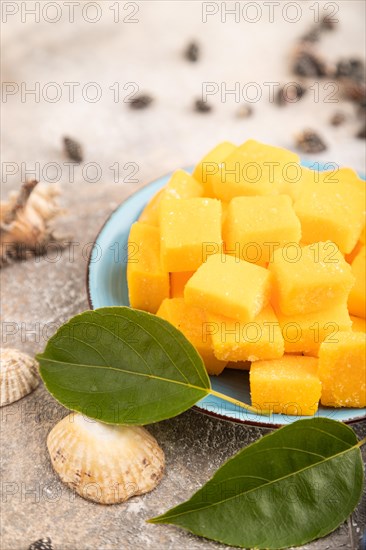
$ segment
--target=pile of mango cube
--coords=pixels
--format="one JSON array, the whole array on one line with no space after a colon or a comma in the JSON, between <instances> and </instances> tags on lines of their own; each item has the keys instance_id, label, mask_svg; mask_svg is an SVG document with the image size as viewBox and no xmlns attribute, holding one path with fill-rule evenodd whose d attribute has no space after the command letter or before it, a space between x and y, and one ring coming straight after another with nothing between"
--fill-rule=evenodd
<instances>
[{"instance_id":1,"label":"pile of mango cube","mask_svg":"<svg viewBox=\"0 0 366 550\"><path fill-rule=\"evenodd\" d=\"M228 142L221 143L204 157L191 175L181 170L175 172L165 187L154 196L130 231L129 242L135 253L129 257L127 272L130 306L161 316L179 329L200 353L209 374L218 375L226 368L249 370L252 404L259 408L287 414L312 415L317 411L319 401L326 407L362 407L366 406L365 330L365 184L352 169L345 168L323 172L301 167L298 156L292 152L250 140L238 147Z\"/></svg>"}]
</instances>

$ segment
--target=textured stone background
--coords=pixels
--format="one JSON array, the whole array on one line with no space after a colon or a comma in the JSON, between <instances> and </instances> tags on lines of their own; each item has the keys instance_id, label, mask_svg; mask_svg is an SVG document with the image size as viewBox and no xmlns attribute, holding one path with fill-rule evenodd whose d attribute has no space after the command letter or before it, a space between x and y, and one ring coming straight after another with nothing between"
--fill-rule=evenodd
<instances>
[{"instance_id":1,"label":"textured stone background","mask_svg":"<svg viewBox=\"0 0 366 550\"><path fill-rule=\"evenodd\" d=\"M364 142L353 137L358 128L352 104L324 102L328 92L321 81L319 102L310 93L299 103L281 109L269 103L264 82L293 81L288 69L289 52L296 37L304 33L315 15L305 0L297 3L303 11L298 23L287 23L279 12L273 24L268 21L268 11L263 7L262 17L256 24L229 19L223 24L218 15L202 24L202 2L138 2L137 23L113 22L112 2L99 2L102 18L93 25L80 16L83 1L75 12L75 23L67 22L67 8L59 1L63 16L58 23L34 22L30 16L22 23L20 3L12 2L20 11L2 25L2 79L31 89L36 81L47 95L46 83L57 82L64 95L54 104L41 97L38 103L29 95L22 102L20 92L3 104L2 159L20 169L22 164L29 171L37 162L47 181L56 175L49 162L59 163L62 202L69 213L58 224L59 231L73 236L74 254L65 249L60 258L50 256L11 266L2 271L2 346L16 346L30 353L42 350L52 330L73 315L87 308L85 285L86 260L91 242L111 211L138 187L175 168L192 164L211 147L225 138L239 143L252 137L293 149L293 134L309 126L320 130L330 148L316 159L346 164L364 170ZM226 423L190 411L175 419L150 427L167 455L167 474L156 491L118 506L105 507L84 501L60 484L50 465L45 445L47 433L66 412L40 386L31 396L1 410L2 464L3 489L1 533L3 550L25 550L32 541L43 536L51 537L57 550L183 549L214 548L218 545L194 537L173 527L146 525L144 520L189 497L232 453L261 436L265 430ZM363 2L338 1L339 30L327 34L319 47L333 62L343 55L362 55L365 36L364 25L365 6ZM211 99L215 110L207 116L192 112L192 100L200 96L202 82L227 83L228 89L237 83L258 82L264 94L261 100L254 104L254 117L243 120L235 117L237 105L231 95L223 103L218 94ZM99 163L102 173L100 181L92 183L83 176L83 166L76 168L74 181L70 181L60 141L65 133L83 142L86 162ZM366 521L360 506L353 518L328 537L305 547L315 549L356 548ZM123 89L124 84L133 82L156 98L154 104L147 111L130 111L122 98L133 88ZM202 61L194 65L182 59L181 51L192 37L202 44ZM79 90L89 82L98 82L103 96L96 104L85 101ZM328 125L329 116L340 108L351 115L347 123L336 129ZM17 188L23 177L20 171L6 179L3 165L3 192ZM69 102L64 82L79 82L74 103ZM138 164L137 183L128 183L129 163ZM115 104L110 86L119 81L122 100ZM110 166L120 163L121 179L115 184ZM121 5L121 19L134 8ZM364 424L356 427L359 436L366 433ZM56 16L50 7L48 18Z\"/></svg>"}]
</instances>

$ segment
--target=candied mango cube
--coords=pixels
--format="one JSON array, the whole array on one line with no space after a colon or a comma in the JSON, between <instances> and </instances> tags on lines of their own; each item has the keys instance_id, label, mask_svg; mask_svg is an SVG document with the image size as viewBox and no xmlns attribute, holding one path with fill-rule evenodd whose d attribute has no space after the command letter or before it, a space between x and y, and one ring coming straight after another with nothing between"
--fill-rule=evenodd
<instances>
[{"instance_id":1,"label":"candied mango cube","mask_svg":"<svg viewBox=\"0 0 366 550\"><path fill-rule=\"evenodd\" d=\"M271 306L267 305L251 322L243 323L218 314L207 312L207 325L206 330L211 335L213 348L215 356L221 360L236 362L239 361L252 361L281 358L284 353L284 342L279 324Z\"/></svg>"},{"instance_id":2,"label":"candied mango cube","mask_svg":"<svg viewBox=\"0 0 366 550\"><path fill-rule=\"evenodd\" d=\"M167 184L156 194L144 208L138 220L140 222L147 223L158 227L160 223L160 204L163 198L185 199L199 197L203 195L203 186L198 182L188 173L182 170L177 170L172 175Z\"/></svg>"},{"instance_id":3,"label":"candied mango cube","mask_svg":"<svg viewBox=\"0 0 366 550\"><path fill-rule=\"evenodd\" d=\"M161 254L163 268L171 272L194 271L202 264L208 254L219 251L222 245L221 230L221 202L214 199L206 198L191 198L193 199L165 200L161 201L160 216Z\"/></svg>"},{"instance_id":4,"label":"candied mango cube","mask_svg":"<svg viewBox=\"0 0 366 550\"><path fill-rule=\"evenodd\" d=\"M337 244L341 252L350 253L355 246L360 236L364 223L365 200L364 181L362 186L357 184L346 177L344 171L340 170L330 175L329 172L319 172L319 181L310 183L304 186L300 197L294 204L295 211L300 220L302 228L302 241L307 244L319 241L331 240Z\"/></svg>"},{"instance_id":5,"label":"candied mango cube","mask_svg":"<svg viewBox=\"0 0 366 550\"><path fill-rule=\"evenodd\" d=\"M310 313L329 308L336 303L345 302L354 283L354 278L349 266L335 244L329 241L315 243L308 246L277 249L273 255L273 260L267 268L273 273L273 301L285 315L293 315Z\"/></svg>"},{"instance_id":6,"label":"candied mango cube","mask_svg":"<svg viewBox=\"0 0 366 550\"><path fill-rule=\"evenodd\" d=\"M201 265L185 286L184 295L187 304L201 307L213 313L221 314L231 318L243 321L252 321L267 304L269 300L270 290L270 274L266 269L225 254L216 254L208 257L207 261Z\"/></svg>"},{"instance_id":7,"label":"candied mango cube","mask_svg":"<svg viewBox=\"0 0 366 550\"><path fill-rule=\"evenodd\" d=\"M366 259L365 255L366 247L363 246L351 264L352 272L355 277L355 282L349 295L348 306L350 313L359 317L366 318L366 304L365 300L366 286L366 278L365 267Z\"/></svg>"},{"instance_id":8,"label":"candied mango cube","mask_svg":"<svg viewBox=\"0 0 366 550\"><path fill-rule=\"evenodd\" d=\"M174 272L170 274L170 298L182 298L184 295L184 288L187 282L192 276L194 272Z\"/></svg>"},{"instance_id":9,"label":"candied mango cube","mask_svg":"<svg viewBox=\"0 0 366 550\"><path fill-rule=\"evenodd\" d=\"M325 342L320 346L319 359L319 369L318 373L322 384L322 388L321 403L326 406L337 407L366 407L366 335L362 332L339 332L337 335L337 342Z\"/></svg>"},{"instance_id":10,"label":"candied mango cube","mask_svg":"<svg viewBox=\"0 0 366 550\"><path fill-rule=\"evenodd\" d=\"M275 413L282 413L288 415L299 415L310 416L316 414L321 393L321 384L317 374L318 362L316 358L291 355L284 355L281 359L254 362L251 366L250 373L250 386L251 398L253 406L266 410L271 410Z\"/></svg>"},{"instance_id":11,"label":"candied mango cube","mask_svg":"<svg viewBox=\"0 0 366 550\"><path fill-rule=\"evenodd\" d=\"M287 174L291 164L298 165L299 158L295 153L276 147L266 145L253 140L248 140L228 156L222 165L222 169L212 176L212 184L214 195L224 201L229 201L236 196L253 195L271 195L281 193L288 193L286 184L289 182Z\"/></svg>"},{"instance_id":12,"label":"candied mango cube","mask_svg":"<svg viewBox=\"0 0 366 550\"><path fill-rule=\"evenodd\" d=\"M297 154L286 149L262 143L255 140L247 140L238 148L243 154L247 156L249 162L253 161L261 165L267 175L268 179L274 183L278 189L279 193L287 194L293 199L298 197L301 187L303 174L307 169L300 166L300 160Z\"/></svg>"},{"instance_id":13,"label":"candied mango cube","mask_svg":"<svg viewBox=\"0 0 366 550\"><path fill-rule=\"evenodd\" d=\"M266 265L270 260L273 250L291 242L299 243L301 236L301 225L293 209L290 197L285 195L277 196L259 196L237 197L230 202L223 229L223 236L226 253L234 255L244 260L261 265Z\"/></svg>"},{"instance_id":14,"label":"candied mango cube","mask_svg":"<svg viewBox=\"0 0 366 550\"><path fill-rule=\"evenodd\" d=\"M355 317L357 316L350 316L352 323L352 331L357 332L366 332L366 319Z\"/></svg>"},{"instance_id":15,"label":"candied mango cube","mask_svg":"<svg viewBox=\"0 0 366 550\"><path fill-rule=\"evenodd\" d=\"M138 219L138 222L145 223L157 227L159 226L160 204L161 199L165 189L162 189L156 193L153 197L147 204L141 213Z\"/></svg>"},{"instance_id":16,"label":"candied mango cube","mask_svg":"<svg viewBox=\"0 0 366 550\"><path fill-rule=\"evenodd\" d=\"M279 310L275 308L276 313L281 329L285 344L285 353L298 353L302 352L310 355L317 356L320 344L326 339L330 341L336 341L338 332L343 331L351 330L352 323L347 310L346 304L337 304L328 309L301 315L286 316Z\"/></svg>"},{"instance_id":17,"label":"candied mango cube","mask_svg":"<svg viewBox=\"0 0 366 550\"><path fill-rule=\"evenodd\" d=\"M174 172L171 177L164 189L164 198L187 199L192 198L203 197L203 186L193 177L189 174L183 170L179 169Z\"/></svg>"},{"instance_id":18,"label":"candied mango cube","mask_svg":"<svg viewBox=\"0 0 366 550\"><path fill-rule=\"evenodd\" d=\"M127 266L127 277L130 305L135 308L147 311L151 313L156 313L163 299L169 297L169 273L164 271L161 266L160 259L160 238L159 231L156 227L140 222L136 222L131 227L128 242L130 248L134 253L129 255Z\"/></svg>"},{"instance_id":19,"label":"candied mango cube","mask_svg":"<svg viewBox=\"0 0 366 550\"><path fill-rule=\"evenodd\" d=\"M163 318L168 321L181 331L196 349L201 356L205 364L208 373L214 375L219 375L226 366L226 362L218 360L213 353L211 336L205 330L206 320L205 311L199 308L188 306L185 302L183 298L175 298L173 299L165 299L162 303L157 313L158 316Z\"/></svg>"},{"instance_id":20,"label":"candied mango cube","mask_svg":"<svg viewBox=\"0 0 366 550\"><path fill-rule=\"evenodd\" d=\"M193 177L200 182L201 182L204 188L204 196L209 197L214 197L212 186L212 177L221 172L221 167L223 162L237 147L233 144L229 142L222 142L208 153L196 166L193 173Z\"/></svg>"}]
</instances>

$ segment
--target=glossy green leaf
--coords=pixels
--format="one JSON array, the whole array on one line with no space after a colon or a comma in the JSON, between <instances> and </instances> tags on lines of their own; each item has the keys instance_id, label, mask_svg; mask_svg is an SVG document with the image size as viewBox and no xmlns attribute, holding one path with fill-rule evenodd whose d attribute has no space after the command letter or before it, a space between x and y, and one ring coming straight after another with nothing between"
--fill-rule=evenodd
<instances>
[{"instance_id":1,"label":"glossy green leaf","mask_svg":"<svg viewBox=\"0 0 366 550\"><path fill-rule=\"evenodd\" d=\"M316 418L298 421L274 432L245 448L224 464L216 473L213 478L186 502L151 520L152 523L169 523L182 527L195 534L230 545L247 548L278 549L301 545L326 535L339 526L351 513L360 499L363 481L363 466L358 442L355 433L344 424L324 418Z\"/></svg>"},{"instance_id":2,"label":"glossy green leaf","mask_svg":"<svg viewBox=\"0 0 366 550\"><path fill-rule=\"evenodd\" d=\"M109 423L134 424L141 425L158 421L178 415L192 406L210 392L210 382L201 358L194 348L183 335L168 322L151 314L125 307L106 307L78 315L62 326L49 341L44 352L37 357L42 378L49 392L61 403L70 409L78 411L89 417Z\"/></svg>"}]
</instances>

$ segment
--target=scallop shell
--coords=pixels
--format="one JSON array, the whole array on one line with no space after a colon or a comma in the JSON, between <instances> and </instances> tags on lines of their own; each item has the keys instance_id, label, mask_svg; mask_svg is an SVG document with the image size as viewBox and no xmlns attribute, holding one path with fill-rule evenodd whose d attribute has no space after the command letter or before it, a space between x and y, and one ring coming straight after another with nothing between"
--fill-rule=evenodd
<instances>
[{"instance_id":1,"label":"scallop shell","mask_svg":"<svg viewBox=\"0 0 366 550\"><path fill-rule=\"evenodd\" d=\"M0 406L4 406L12 403L22 398L34 390L39 384L38 369L38 365L37 361L28 355L12 348L6 348L0 350Z\"/></svg>"},{"instance_id":2,"label":"scallop shell","mask_svg":"<svg viewBox=\"0 0 366 550\"><path fill-rule=\"evenodd\" d=\"M163 474L165 461L163 452L154 438L145 428L134 426L118 426L106 424L89 419L77 413L73 413L62 420L52 429L47 438L47 444L53 467L63 481L85 499L104 504L112 504L125 501L133 496L149 492L157 486Z\"/></svg>"}]
</instances>

